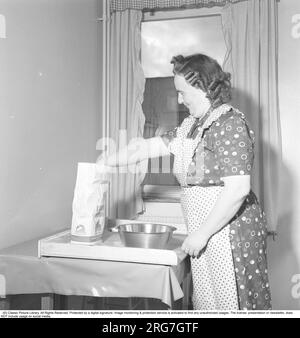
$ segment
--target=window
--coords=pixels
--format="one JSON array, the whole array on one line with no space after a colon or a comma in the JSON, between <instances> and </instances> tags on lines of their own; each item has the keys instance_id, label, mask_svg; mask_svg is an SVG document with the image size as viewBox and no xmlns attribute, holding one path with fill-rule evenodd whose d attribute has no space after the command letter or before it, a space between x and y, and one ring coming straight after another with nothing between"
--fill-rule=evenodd
<instances>
[{"instance_id":1,"label":"window","mask_svg":"<svg viewBox=\"0 0 300 338\"><path fill-rule=\"evenodd\" d=\"M170 63L172 56L180 54L185 55L196 53L201 53L206 54L214 58L222 65L225 56L226 50L225 42L223 37L220 12L219 8L204 9L190 10L160 11L152 13L144 13L144 19L142 23L142 64L146 78L146 84L144 96L143 110L146 118L144 133L145 138L156 136L181 124L182 121L188 114L186 107L177 103L177 94L173 82L172 66ZM144 185L161 186L178 186L177 181L171 172L167 173L163 173L162 158L155 165L155 161L149 161L149 171L143 183ZM169 160L171 171L173 161L172 156Z\"/></svg>"}]
</instances>

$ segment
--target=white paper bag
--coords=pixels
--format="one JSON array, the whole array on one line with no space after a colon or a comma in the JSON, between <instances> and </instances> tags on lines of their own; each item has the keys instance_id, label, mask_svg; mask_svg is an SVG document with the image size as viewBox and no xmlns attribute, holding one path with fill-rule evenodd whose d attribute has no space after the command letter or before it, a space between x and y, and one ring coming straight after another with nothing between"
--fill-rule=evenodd
<instances>
[{"instance_id":1,"label":"white paper bag","mask_svg":"<svg viewBox=\"0 0 300 338\"><path fill-rule=\"evenodd\" d=\"M87 244L91 244L101 239L104 230L105 224L107 196L109 187L108 175L105 171L105 167L99 169L94 163L78 163L77 177L75 186L73 203L72 207L73 213L72 219L71 236L72 242L78 242Z\"/></svg>"}]
</instances>

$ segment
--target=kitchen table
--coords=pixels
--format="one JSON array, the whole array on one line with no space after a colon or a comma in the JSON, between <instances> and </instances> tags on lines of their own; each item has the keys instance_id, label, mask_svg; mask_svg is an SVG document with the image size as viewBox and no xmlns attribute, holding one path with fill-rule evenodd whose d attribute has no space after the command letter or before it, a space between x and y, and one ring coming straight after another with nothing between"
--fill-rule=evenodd
<instances>
[{"instance_id":1,"label":"kitchen table","mask_svg":"<svg viewBox=\"0 0 300 338\"><path fill-rule=\"evenodd\" d=\"M27 294L43 294L41 306L42 309L50 309L53 305L53 295L74 295L98 297L109 297L130 298L134 297L159 299L171 309L176 301L183 298L183 309L187 309L190 280L190 268L189 261L183 253L178 259L178 264L174 266L98 260L48 257L38 258L38 238L4 249L0 250L0 297L2 292L2 298L0 298L2 309L9 308L8 295Z\"/></svg>"}]
</instances>

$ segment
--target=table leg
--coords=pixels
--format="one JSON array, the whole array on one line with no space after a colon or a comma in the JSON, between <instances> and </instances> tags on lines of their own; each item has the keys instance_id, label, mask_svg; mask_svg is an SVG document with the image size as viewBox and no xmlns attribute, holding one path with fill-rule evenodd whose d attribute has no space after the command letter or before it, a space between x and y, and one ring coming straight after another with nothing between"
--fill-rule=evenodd
<instances>
[{"instance_id":1,"label":"table leg","mask_svg":"<svg viewBox=\"0 0 300 338\"><path fill-rule=\"evenodd\" d=\"M54 294L46 294L41 297L41 310L53 310L54 308Z\"/></svg>"},{"instance_id":2,"label":"table leg","mask_svg":"<svg viewBox=\"0 0 300 338\"><path fill-rule=\"evenodd\" d=\"M10 304L8 296L4 297L0 297L0 311L7 310L11 309L10 308Z\"/></svg>"},{"instance_id":3,"label":"table leg","mask_svg":"<svg viewBox=\"0 0 300 338\"><path fill-rule=\"evenodd\" d=\"M189 309L190 299L191 288L192 278L191 272L189 272L186 276L184 280L183 281L183 287L182 285L184 295L182 303L182 310L187 310Z\"/></svg>"}]
</instances>

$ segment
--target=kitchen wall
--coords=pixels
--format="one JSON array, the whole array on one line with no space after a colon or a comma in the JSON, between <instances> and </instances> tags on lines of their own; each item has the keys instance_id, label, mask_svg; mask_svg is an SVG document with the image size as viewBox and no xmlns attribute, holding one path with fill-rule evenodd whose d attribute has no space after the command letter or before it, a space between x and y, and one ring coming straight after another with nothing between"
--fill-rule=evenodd
<instances>
[{"instance_id":1,"label":"kitchen wall","mask_svg":"<svg viewBox=\"0 0 300 338\"><path fill-rule=\"evenodd\" d=\"M95 143L101 135L101 82L102 30L101 23L96 21L96 16L101 17L102 0L0 0L1 23L5 20L6 28L4 37L2 26L0 38L0 197L0 248L33 238L53 233L70 226L71 216L71 206L78 162L94 162L96 158Z\"/></svg>"},{"instance_id":2,"label":"kitchen wall","mask_svg":"<svg viewBox=\"0 0 300 338\"><path fill-rule=\"evenodd\" d=\"M273 294L273 305L274 309L300 309L300 197L300 163L299 140L300 110L300 18L300 4L299 0L280 0L279 5L279 93L282 129L283 153L282 189L280 199L280 217L278 229L278 236L276 242L270 241L269 246L269 257L270 277Z\"/></svg>"}]
</instances>

